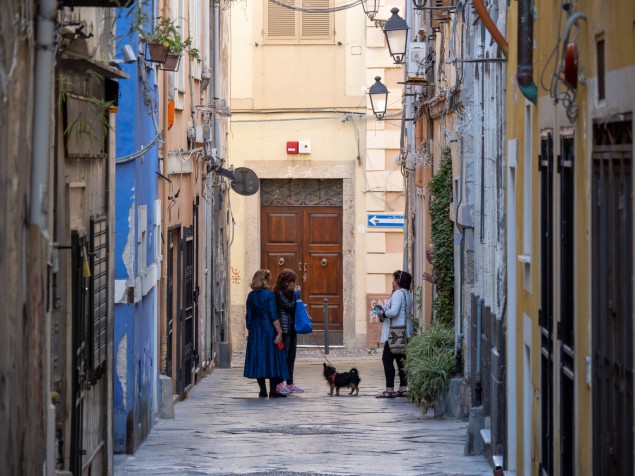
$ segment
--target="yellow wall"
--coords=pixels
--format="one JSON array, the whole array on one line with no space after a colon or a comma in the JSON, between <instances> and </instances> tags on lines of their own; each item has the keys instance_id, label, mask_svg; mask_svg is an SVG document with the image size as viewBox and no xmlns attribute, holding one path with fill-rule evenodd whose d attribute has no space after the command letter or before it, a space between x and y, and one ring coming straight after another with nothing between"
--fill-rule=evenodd
<instances>
[{"instance_id":1,"label":"yellow wall","mask_svg":"<svg viewBox=\"0 0 635 476\"><path fill-rule=\"evenodd\" d=\"M518 255L522 254L524 159L525 140L533 144L532 195L531 292L526 291L523 282L523 263L518 263L516 290L509 290L517 295L517 329L523 330L523 313L531 318L532 364L531 381L537 397L545 398L540 393L540 338L538 312L540 305L540 177L535 165L539 152L541 131L552 130L554 138L554 158L560 153L559 135L566 132L573 132L575 148L574 180L575 194L574 240L575 244L575 434L575 462L576 474L584 475L593 473L592 458L592 388L586 381L587 359L592 357L591 284L591 235L592 123L620 112L632 112L635 105L631 90L635 79L635 30L632 23L635 13L635 3L629 0L606 2L599 0L577 2L577 11L587 14L587 21L579 20L580 32L578 39L580 72L585 77L576 90L576 102L579 108L577 120L572 124L567 117L562 102L556 104L542 85L548 86L557 64L551 54L564 27L566 16L559 4L545 0L537 0L536 5L537 16L534 25L535 48L533 53L534 81L538 84L539 100L534 110L531 137L525 137L525 100L515 83L517 42L517 2L511 2L508 11L508 29L506 35L510 45L508 63L507 126L507 140L518 139L518 164L516 170L516 223L508 223L516 229ZM523 475L523 440L531 438L532 474L537 472L541 453L540 398L533 398L531 428L523 428L522 399L523 367L522 363L523 335L519 332L508 339L515 339L519 355L516 364L519 402L516 416L518 447L517 474ZM554 406L554 474L560 474L560 428L558 375L560 356L557 344L554 354L554 379L555 385ZM596 96L597 67L596 56L596 40L604 37L606 45L607 100L600 102ZM559 244L554 241L554 320L559 320ZM554 175L554 236L559 236L558 181ZM625 86L611 88L608 84Z\"/></svg>"}]
</instances>

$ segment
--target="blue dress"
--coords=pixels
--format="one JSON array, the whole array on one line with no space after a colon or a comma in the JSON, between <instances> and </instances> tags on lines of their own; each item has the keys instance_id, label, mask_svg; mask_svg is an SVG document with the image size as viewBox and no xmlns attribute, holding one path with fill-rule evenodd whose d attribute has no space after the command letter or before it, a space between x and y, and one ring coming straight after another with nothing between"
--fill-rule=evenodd
<instances>
[{"instance_id":1,"label":"blue dress","mask_svg":"<svg viewBox=\"0 0 635 476\"><path fill-rule=\"evenodd\" d=\"M249 332L246 350L244 373L244 377L251 378L280 378L286 381L289 377L286 360L285 351L278 349L274 342L276 331L272 323L278 319L274 293L267 289L250 291L246 304L246 326Z\"/></svg>"}]
</instances>

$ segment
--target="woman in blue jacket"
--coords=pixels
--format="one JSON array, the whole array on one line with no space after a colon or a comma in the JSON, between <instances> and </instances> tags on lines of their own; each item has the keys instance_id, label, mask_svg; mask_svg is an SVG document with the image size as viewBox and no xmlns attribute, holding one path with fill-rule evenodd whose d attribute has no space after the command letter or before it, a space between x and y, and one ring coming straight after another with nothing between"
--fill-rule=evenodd
<instances>
[{"instance_id":1,"label":"woman in blue jacket","mask_svg":"<svg viewBox=\"0 0 635 476\"><path fill-rule=\"evenodd\" d=\"M278 348L282 341L282 331L278 317L275 297L270 288L271 272L266 269L260 269L254 274L251 284L252 291L249 293L246 304L246 325L248 333L244 371L244 377L251 378L256 378L260 388L259 397L267 397L265 379L269 379L270 387L269 398L286 397L286 395L276 392L276 386L289 377L284 348Z\"/></svg>"}]
</instances>

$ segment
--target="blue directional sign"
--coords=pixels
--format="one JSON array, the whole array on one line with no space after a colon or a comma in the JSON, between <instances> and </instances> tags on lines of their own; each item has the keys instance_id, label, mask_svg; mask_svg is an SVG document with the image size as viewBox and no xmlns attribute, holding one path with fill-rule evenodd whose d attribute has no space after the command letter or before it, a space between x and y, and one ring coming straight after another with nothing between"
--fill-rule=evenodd
<instances>
[{"instance_id":1,"label":"blue directional sign","mask_svg":"<svg viewBox=\"0 0 635 476\"><path fill-rule=\"evenodd\" d=\"M383 214L379 213L377 214L368 214L368 227L374 228L385 227L404 227L404 214Z\"/></svg>"}]
</instances>

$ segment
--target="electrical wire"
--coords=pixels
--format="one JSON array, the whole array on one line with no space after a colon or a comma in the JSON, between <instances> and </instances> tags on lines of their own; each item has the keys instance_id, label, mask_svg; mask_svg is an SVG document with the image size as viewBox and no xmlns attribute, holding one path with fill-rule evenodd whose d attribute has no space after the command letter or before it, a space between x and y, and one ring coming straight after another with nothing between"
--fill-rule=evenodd
<instances>
[{"instance_id":1,"label":"electrical wire","mask_svg":"<svg viewBox=\"0 0 635 476\"><path fill-rule=\"evenodd\" d=\"M353 2L346 4L335 5L334 7L322 8L305 8L292 5L283 2L279 0L270 0L271 2L282 7L301 12L308 13L329 13L341 11L352 8L363 3L363 2L367 0L354 0Z\"/></svg>"},{"instance_id":2,"label":"electrical wire","mask_svg":"<svg viewBox=\"0 0 635 476\"><path fill-rule=\"evenodd\" d=\"M160 143L164 143L164 141L161 137L161 133L157 133L155 137L150 143L143 147L139 151L132 154L115 159L115 164L118 165L130 162L137 158L142 156L150 150L155 144Z\"/></svg>"}]
</instances>

